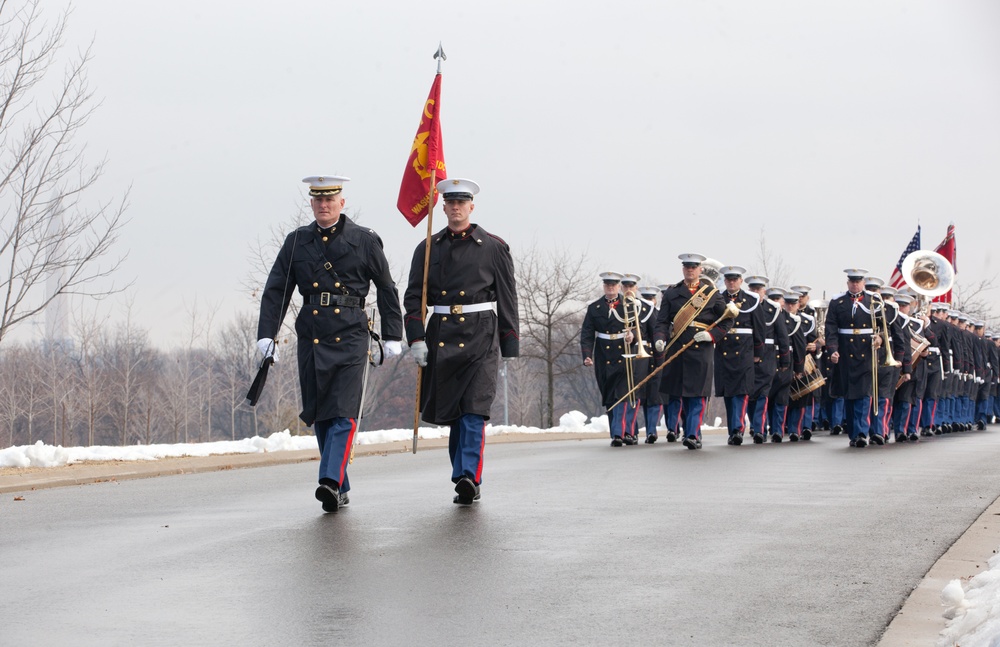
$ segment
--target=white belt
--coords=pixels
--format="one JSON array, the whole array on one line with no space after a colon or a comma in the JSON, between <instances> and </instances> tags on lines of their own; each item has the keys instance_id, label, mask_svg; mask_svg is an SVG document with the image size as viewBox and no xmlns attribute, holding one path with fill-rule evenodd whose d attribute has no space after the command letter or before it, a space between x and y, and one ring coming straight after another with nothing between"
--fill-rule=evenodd
<instances>
[{"instance_id":1,"label":"white belt","mask_svg":"<svg viewBox=\"0 0 1000 647\"><path fill-rule=\"evenodd\" d=\"M750 328L734 328L729 330L727 334L752 334L753 330Z\"/></svg>"},{"instance_id":2,"label":"white belt","mask_svg":"<svg viewBox=\"0 0 1000 647\"><path fill-rule=\"evenodd\" d=\"M775 343L774 339L770 338L766 338L764 343L767 344L774 345Z\"/></svg>"},{"instance_id":3,"label":"white belt","mask_svg":"<svg viewBox=\"0 0 1000 647\"><path fill-rule=\"evenodd\" d=\"M477 312L495 309L496 302L484 302L486 303L467 304L437 305L433 306L433 314L460 314Z\"/></svg>"},{"instance_id":4,"label":"white belt","mask_svg":"<svg viewBox=\"0 0 1000 647\"><path fill-rule=\"evenodd\" d=\"M873 333L873 329L869 328L840 328L838 330L839 334L850 335L850 334L865 335L869 335Z\"/></svg>"},{"instance_id":5,"label":"white belt","mask_svg":"<svg viewBox=\"0 0 1000 647\"><path fill-rule=\"evenodd\" d=\"M611 340L615 340L624 338L625 334L623 333L615 333L607 334L609 333L596 332L596 337L600 339Z\"/></svg>"},{"instance_id":6,"label":"white belt","mask_svg":"<svg viewBox=\"0 0 1000 647\"><path fill-rule=\"evenodd\" d=\"M927 349L929 353L934 354L938 354L939 356L941 352L939 347L930 347Z\"/></svg>"}]
</instances>

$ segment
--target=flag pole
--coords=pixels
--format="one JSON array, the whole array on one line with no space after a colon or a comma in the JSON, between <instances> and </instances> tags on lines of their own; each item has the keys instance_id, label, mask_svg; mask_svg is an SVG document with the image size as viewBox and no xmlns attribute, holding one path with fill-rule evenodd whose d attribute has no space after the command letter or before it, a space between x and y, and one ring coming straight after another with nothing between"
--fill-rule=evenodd
<instances>
[{"instance_id":1,"label":"flag pole","mask_svg":"<svg viewBox=\"0 0 1000 647\"><path fill-rule=\"evenodd\" d=\"M430 186L428 196L427 230L426 229L422 282L420 315L422 324L426 322L427 302L427 291L431 237L433 232L433 224L434 194L436 190L436 176L437 160L429 160L431 164ZM421 392L423 367L418 366L412 444L412 453L417 454L418 436L420 417ZM433 57L437 62L436 75L441 75L441 62L447 58L443 50L441 42Z\"/></svg>"}]
</instances>

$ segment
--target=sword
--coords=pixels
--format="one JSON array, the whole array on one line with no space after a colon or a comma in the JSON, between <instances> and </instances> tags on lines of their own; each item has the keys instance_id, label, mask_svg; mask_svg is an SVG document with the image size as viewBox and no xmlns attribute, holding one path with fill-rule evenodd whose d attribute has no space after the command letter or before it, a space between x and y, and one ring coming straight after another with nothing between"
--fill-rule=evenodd
<instances>
[{"instance_id":1,"label":"sword","mask_svg":"<svg viewBox=\"0 0 1000 647\"><path fill-rule=\"evenodd\" d=\"M370 339L364 366L362 382L361 399L358 416L357 428L352 439L351 450L349 460L349 464L353 463L355 451L355 444L361 427L367 391L369 372L370 367L375 364L371 348L371 341L374 340L378 345L380 353L380 365L384 359L381 343L378 334L373 331L375 310L373 306L368 317L368 323Z\"/></svg>"}]
</instances>

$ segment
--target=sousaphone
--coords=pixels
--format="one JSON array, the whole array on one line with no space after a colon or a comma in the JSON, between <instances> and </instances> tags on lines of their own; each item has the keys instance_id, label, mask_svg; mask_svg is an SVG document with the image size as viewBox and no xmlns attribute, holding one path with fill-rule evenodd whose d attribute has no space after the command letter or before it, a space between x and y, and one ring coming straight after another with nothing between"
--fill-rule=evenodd
<instances>
[{"instance_id":1,"label":"sousaphone","mask_svg":"<svg viewBox=\"0 0 1000 647\"><path fill-rule=\"evenodd\" d=\"M918 250L907 255L901 265L901 272L904 280L909 287L919 294L928 297L933 298L946 293L952 289L955 279L955 271L950 262L941 254L927 250Z\"/></svg>"}]
</instances>

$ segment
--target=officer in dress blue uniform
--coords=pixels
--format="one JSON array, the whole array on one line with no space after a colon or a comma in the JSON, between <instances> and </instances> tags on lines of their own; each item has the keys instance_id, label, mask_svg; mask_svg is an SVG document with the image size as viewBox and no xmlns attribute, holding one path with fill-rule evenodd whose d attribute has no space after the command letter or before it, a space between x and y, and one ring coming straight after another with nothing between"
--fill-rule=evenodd
<instances>
[{"instance_id":1,"label":"officer in dress blue uniform","mask_svg":"<svg viewBox=\"0 0 1000 647\"><path fill-rule=\"evenodd\" d=\"M727 414L728 444L737 446L743 443L744 427L750 396L755 380L755 366L762 361L765 351L765 341L766 323L759 295L743 290L743 275L747 272L743 266L730 265L719 268L719 273L724 277L725 291L721 294L726 303L733 303L739 310L739 314L734 320L733 327L715 345L715 393L724 399Z\"/></svg>"},{"instance_id":2,"label":"officer in dress blue uniform","mask_svg":"<svg viewBox=\"0 0 1000 647\"><path fill-rule=\"evenodd\" d=\"M469 179L449 178L438 183L436 187L443 199L449 225L431 237L425 301L431 316L425 328L421 313L426 242L422 240L414 250L407 289L404 296L406 333L415 362L422 367L421 404L422 419L432 424L445 424L450 427L449 452L456 495L452 502L469 506L480 499L485 441L485 428L495 396L499 359L510 360L519 355L519 320L513 259L507 243L470 220L474 207L473 198L479 191L479 184Z\"/></svg>"},{"instance_id":3,"label":"officer in dress blue uniform","mask_svg":"<svg viewBox=\"0 0 1000 647\"><path fill-rule=\"evenodd\" d=\"M655 322L653 304L640 298L638 288L641 276L631 273L625 273L622 279L622 304L629 331L631 335L625 357L626 375L626 386L629 391L647 377L651 369L653 358L651 350ZM625 434L623 438L626 445L636 445L639 413L644 407L643 394L637 390L625 402ZM652 444L655 440L650 441L647 434L647 443ZM648 387L648 383L642 387L643 391ZM642 349L638 348L641 340Z\"/></svg>"},{"instance_id":4,"label":"officer in dress blue uniform","mask_svg":"<svg viewBox=\"0 0 1000 647\"><path fill-rule=\"evenodd\" d=\"M691 345L663 370L660 389L667 402L666 422L669 431L676 434L683 411L684 445L690 450L701 449L700 429L707 398L711 395L714 360L714 344L723 337L732 326L732 319L719 319L726 313L727 305L711 281L701 278L701 264L707 258L699 254L681 254L683 280L671 286L663 292L655 332L655 350L667 361L690 341ZM707 329L718 321L713 329Z\"/></svg>"},{"instance_id":5,"label":"officer in dress blue uniform","mask_svg":"<svg viewBox=\"0 0 1000 647\"><path fill-rule=\"evenodd\" d=\"M837 392L844 395L850 446L861 448L866 447L871 423L872 383L872 367L878 356L872 356L881 345L881 337L875 333L872 295L864 290L864 279L869 271L859 268L850 268L844 271L847 276L847 292L832 299L827 313L825 329L827 343L831 350L830 359L835 366L833 377Z\"/></svg>"},{"instance_id":6,"label":"officer in dress blue uniform","mask_svg":"<svg viewBox=\"0 0 1000 647\"><path fill-rule=\"evenodd\" d=\"M258 329L258 346L264 356L277 356L274 340L296 287L304 299L296 319L297 355L303 408L299 418L314 428L320 452L319 483L315 495L327 513L348 505L350 485L346 470L357 427L364 370L371 338L364 306L371 282L376 285L385 357L400 354L402 329L398 294L379 237L373 230L359 226L342 213L345 201L341 190L350 178L328 175L305 178L315 221L289 234L281 247L262 292Z\"/></svg>"},{"instance_id":7,"label":"officer in dress blue uniform","mask_svg":"<svg viewBox=\"0 0 1000 647\"><path fill-rule=\"evenodd\" d=\"M611 446L620 447L624 445L626 429L626 401L614 406L628 391L625 358L628 343L632 341L632 335L625 327L624 309L621 292L621 281L624 275L620 273L607 271L600 274L604 295L588 305L581 328L580 339L583 366L593 367L598 388L609 419Z\"/></svg>"},{"instance_id":8,"label":"officer in dress blue uniform","mask_svg":"<svg viewBox=\"0 0 1000 647\"><path fill-rule=\"evenodd\" d=\"M798 303L798 295L776 286L768 288L768 297L782 305L781 317L788 332L788 350L791 369L777 373L769 394L769 408L770 438L773 443L782 442L786 425L791 386L795 377L802 377L805 351L805 339L801 329L802 319L797 315Z\"/></svg>"},{"instance_id":9,"label":"officer in dress blue uniform","mask_svg":"<svg viewBox=\"0 0 1000 647\"><path fill-rule=\"evenodd\" d=\"M768 299L766 293L768 282L767 277L756 275L746 277L745 282L749 289L760 297L765 321L765 350L761 362L754 364L754 385L750 395L750 410L749 417L751 434L755 444L762 444L766 439L770 389L776 375L779 371L787 372L790 364L788 333L786 327L781 303Z\"/></svg>"}]
</instances>

